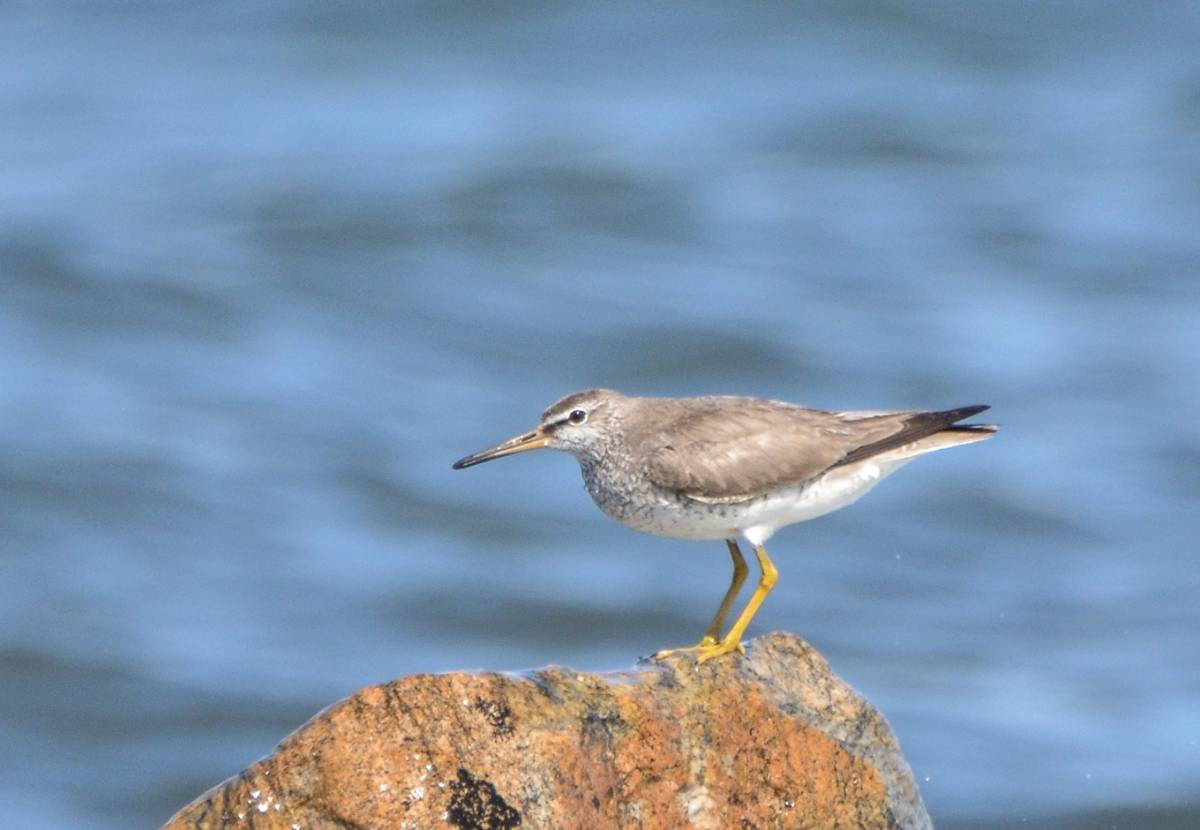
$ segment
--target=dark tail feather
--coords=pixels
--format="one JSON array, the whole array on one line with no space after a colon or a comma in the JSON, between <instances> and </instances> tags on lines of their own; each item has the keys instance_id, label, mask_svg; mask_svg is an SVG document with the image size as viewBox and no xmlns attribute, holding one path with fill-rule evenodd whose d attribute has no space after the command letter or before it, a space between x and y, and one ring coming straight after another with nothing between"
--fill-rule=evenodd
<instances>
[{"instance_id":1,"label":"dark tail feather","mask_svg":"<svg viewBox=\"0 0 1200 830\"><path fill-rule=\"evenodd\" d=\"M996 432L997 428L994 424L961 424L955 423L990 409L990 405L974 405L930 414L935 416L948 418L948 424L937 431L960 432Z\"/></svg>"},{"instance_id":2,"label":"dark tail feather","mask_svg":"<svg viewBox=\"0 0 1200 830\"><path fill-rule=\"evenodd\" d=\"M944 431L963 432L996 432L996 426L987 424L958 425L957 422L989 409L989 405L974 405L943 411L915 413L905 420L903 427L891 436L855 449L838 461L834 466L840 466L856 462L908 444L930 435Z\"/></svg>"},{"instance_id":3,"label":"dark tail feather","mask_svg":"<svg viewBox=\"0 0 1200 830\"><path fill-rule=\"evenodd\" d=\"M942 420L947 424L952 424L970 417L990 409L990 405L973 405L949 410L934 412L922 413L914 417L928 417Z\"/></svg>"},{"instance_id":4,"label":"dark tail feather","mask_svg":"<svg viewBox=\"0 0 1200 830\"><path fill-rule=\"evenodd\" d=\"M938 431L943 432L983 432L992 433L997 431L997 426L993 424L977 424L961 425L956 424Z\"/></svg>"}]
</instances>

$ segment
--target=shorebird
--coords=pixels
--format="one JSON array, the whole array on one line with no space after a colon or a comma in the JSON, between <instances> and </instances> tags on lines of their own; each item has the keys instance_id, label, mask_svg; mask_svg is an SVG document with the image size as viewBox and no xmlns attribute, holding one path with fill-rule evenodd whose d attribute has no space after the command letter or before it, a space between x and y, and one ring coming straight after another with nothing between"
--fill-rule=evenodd
<instances>
[{"instance_id":1,"label":"shorebird","mask_svg":"<svg viewBox=\"0 0 1200 830\"><path fill-rule=\"evenodd\" d=\"M779 401L729 396L681 398L629 397L608 389L590 389L565 396L544 411L536 428L453 463L454 470L538 448L562 449L578 459L586 489L603 512L633 529L666 537L697 540L725 540L733 563L732 580L711 623L696 646L658 651L655 658L678 652L695 652L700 662L743 648L742 637L779 575L763 545L779 528L817 517L852 504L890 473L922 454L990 438L996 431L995 425L958 423L989 408L982 404L941 411L824 411ZM756 590L730 629L722 636L726 619L749 571L737 541L740 536L753 547L762 572Z\"/></svg>"}]
</instances>

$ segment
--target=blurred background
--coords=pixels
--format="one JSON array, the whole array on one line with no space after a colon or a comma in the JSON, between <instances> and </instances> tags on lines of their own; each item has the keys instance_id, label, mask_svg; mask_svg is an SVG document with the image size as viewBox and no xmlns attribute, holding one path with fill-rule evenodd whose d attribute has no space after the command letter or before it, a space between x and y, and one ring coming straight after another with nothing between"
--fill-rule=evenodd
<instances>
[{"instance_id":1,"label":"blurred background","mask_svg":"<svg viewBox=\"0 0 1200 830\"><path fill-rule=\"evenodd\" d=\"M30 828L156 826L191 798L263 755L317 710L363 686L410 673L471 668L518 670L555 663L601 672L698 637L728 582L725 546L645 537L610 522L587 498L570 457L546 452L455 473L451 461L524 429L559 395L598 384L642 394L748 393L829 408L927 408L991 402L997 440L920 460L851 509L780 532L772 549L782 580L751 630L799 632L891 719L938 827L1200 827L1200 509L1200 7L1193 3L863 2L712 6L516 3L469 7L355 2L63 2L0 3L0 740L0 826Z\"/></svg>"}]
</instances>

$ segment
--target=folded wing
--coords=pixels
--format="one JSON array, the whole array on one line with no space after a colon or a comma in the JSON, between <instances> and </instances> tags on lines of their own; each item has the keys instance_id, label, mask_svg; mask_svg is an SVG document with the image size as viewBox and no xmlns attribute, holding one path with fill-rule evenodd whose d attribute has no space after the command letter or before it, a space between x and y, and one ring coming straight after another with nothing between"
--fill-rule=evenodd
<instances>
[{"instance_id":1,"label":"folded wing","mask_svg":"<svg viewBox=\"0 0 1200 830\"><path fill-rule=\"evenodd\" d=\"M654 435L644 436L648 458L645 473L656 485L697 500L718 503L744 501L781 488L803 484L833 468L912 447L914 454L925 451L921 442L928 442L928 450L986 438L995 428L989 425L956 426L957 422L989 408L981 405L936 412L834 413L767 401L717 399L710 408L691 408L667 428Z\"/></svg>"}]
</instances>

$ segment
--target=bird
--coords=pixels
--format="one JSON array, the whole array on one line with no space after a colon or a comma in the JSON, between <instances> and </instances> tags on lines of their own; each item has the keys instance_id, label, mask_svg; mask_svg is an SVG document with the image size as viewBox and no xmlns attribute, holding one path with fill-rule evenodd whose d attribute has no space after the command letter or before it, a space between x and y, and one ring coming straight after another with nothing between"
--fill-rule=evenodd
<instances>
[{"instance_id":1,"label":"bird","mask_svg":"<svg viewBox=\"0 0 1200 830\"><path fill-rule=\"evenodd\" d=\"M595 388L569 394L546 408L535 428L452 463L456 470L540 448L563 450L578 460L587 493L608 516L637 531L676 539L724 541L734 566L731 582L708 628L696 645L657 651L655 660L677 653L693 653L700 663L737 651L744 653L743 635L778 579L778 571L763 545L782 527L812 519L852 504L901 466L929 452L988 439L998 430L996 424L958 423L991 408L982 404L937 411L826 411L777 400L721 395L679 398L627 396L609 389ZM724 625L750 570L737 540L751 545L761 569L757 588L727 632Z\"/></svg>"}]
</instances>

